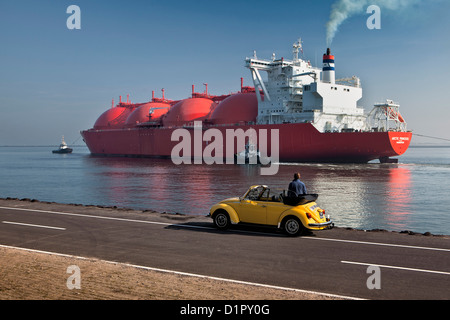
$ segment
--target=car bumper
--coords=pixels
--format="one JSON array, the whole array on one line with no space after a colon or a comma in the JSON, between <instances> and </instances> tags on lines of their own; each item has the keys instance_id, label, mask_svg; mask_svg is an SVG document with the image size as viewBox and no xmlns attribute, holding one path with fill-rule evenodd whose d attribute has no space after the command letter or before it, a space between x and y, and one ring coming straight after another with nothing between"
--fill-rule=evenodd
<instances>
[{"instance_id":1,"label":"car bumper","mask_svg":"<svg viewBox=\"0 0 450 320\"><path fill-rule=\"evenodd\" d=\"M310 223L309 222L308 227L319 228L325 228L327 227L332 228L334 225L335 224L331 221L326 221L328 222L318 223Z\"/></svg>"}]
</instances>

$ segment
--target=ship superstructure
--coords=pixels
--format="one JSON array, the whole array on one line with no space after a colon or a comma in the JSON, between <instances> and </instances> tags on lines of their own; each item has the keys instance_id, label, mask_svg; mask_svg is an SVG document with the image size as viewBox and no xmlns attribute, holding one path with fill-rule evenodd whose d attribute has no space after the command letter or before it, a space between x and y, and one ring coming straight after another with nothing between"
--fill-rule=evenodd
<instances>
[{"instance_id":1,"label":"ship superstructure","mask_svg":"<svg viewBox=\"0 0 450 320\"><path fill-rule=\"evenodd\" d=\"M253 58L246 58L246 66L251 72L258 99L258 109L257 124L312 123L319 132L369 131L374 129L369 123L363 107L358 106L358 102L362 97L361 80L356 76L340 79L335 79L335 57L331 53L329 47L323 57L323 69L313 67L310 62L299 58L299 50L302 46L301 40L293 44L293 60L275 59L275 55L269 60L258 59L255 52ZM267 81L263 81L260 71L267 72ZM401 130L406 131L406 124L403 120Z\"/></svg>"}]
</instances>

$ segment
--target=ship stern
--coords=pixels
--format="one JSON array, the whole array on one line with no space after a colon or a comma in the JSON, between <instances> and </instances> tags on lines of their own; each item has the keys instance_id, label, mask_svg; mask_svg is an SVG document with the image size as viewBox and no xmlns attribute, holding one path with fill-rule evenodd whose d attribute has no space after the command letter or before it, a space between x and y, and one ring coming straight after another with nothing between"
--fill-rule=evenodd
<instances>
[{"instance_id":1,"label":"ship stern","mask_svg":"<svg viewBox=\"0 0 450 320\"><path fill-rule=\"evenodd\" d=\"M412 132L400 132L390 131L388 133L391 146L397 157L405 153L409 146L411 141L412 136Z\"/></svg>"}]
</instances>

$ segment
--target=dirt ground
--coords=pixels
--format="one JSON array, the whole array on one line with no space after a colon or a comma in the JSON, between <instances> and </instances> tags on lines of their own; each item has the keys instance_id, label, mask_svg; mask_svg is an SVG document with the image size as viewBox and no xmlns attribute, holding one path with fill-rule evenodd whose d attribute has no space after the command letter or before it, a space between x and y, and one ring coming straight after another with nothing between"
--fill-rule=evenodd
<instances>
[{"instance_id":1,"label":"dirt ground","mask_svg":"<svg viewBox=\"0 0 450 320\"><path fill-rule=\"evenodd\" d=\"M227 282L219 280L174 274L137 268L132 266L93 259L81 259L74 257L59 256L10 248L0 247L0 300L7 300L294 300L337 299L332 297L302 292L268 288ZM79 283L75 278L76 272L72 269L67 269L72 266L77 266L79 270Z\"/></svg>"}]
</instances>

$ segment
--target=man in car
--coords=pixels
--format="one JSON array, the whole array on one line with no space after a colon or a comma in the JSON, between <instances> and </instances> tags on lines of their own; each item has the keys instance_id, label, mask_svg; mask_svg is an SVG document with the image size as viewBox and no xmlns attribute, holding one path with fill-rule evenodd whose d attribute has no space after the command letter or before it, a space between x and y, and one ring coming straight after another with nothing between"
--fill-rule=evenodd
<instances>
[{"instance_id":1,"label":"man in car","mask_svg":"<svg viewBox=\"0 0 450 320\"><path fill-rule=\"evenodd\" d=\"M294 176L294 180L291 182L290 183L288 189L288 196L292 197L299 196L305 194L307 194L306 186L305 185L300 179L300 173L295 173Z\"/></svg>"}]
</instances>

